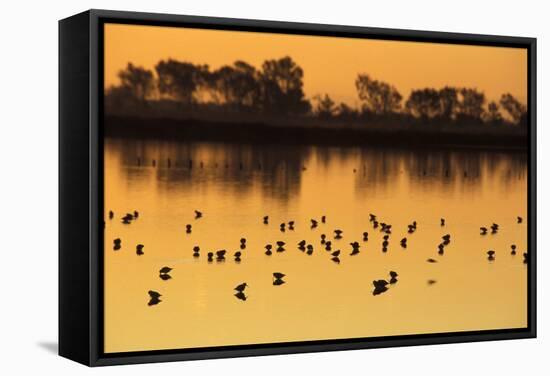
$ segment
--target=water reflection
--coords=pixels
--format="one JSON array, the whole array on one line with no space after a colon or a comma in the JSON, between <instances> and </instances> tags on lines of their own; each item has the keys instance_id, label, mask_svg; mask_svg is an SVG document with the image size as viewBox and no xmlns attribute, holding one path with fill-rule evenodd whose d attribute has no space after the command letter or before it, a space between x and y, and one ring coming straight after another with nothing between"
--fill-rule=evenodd
<instances>
[{"instance_id":1,"label":"water reflection","mask_svg":"<svg viewBox=\"0 0 550 376\"><path fill-rule=\"evenodd\" d=\"M461 151L406 150L321 147L284 146L200 143L192 143L134 140L108 140L106 148L123 167L127 182L134 181L137 185L151 178L159 182L159 189L167 190L196 185L206 186L223 182L234 194L245 195L256 186L268 197L284 202L299 194L301 181L313 162L319 171L327 173L331 165L349 166L351 172L355 173L354 185L358 194L379 190L396 183L403 174L409 185L414 185L418 188L435 186L444 191L459 189L472 194L481 187L483 177L490 180L497 178L502 187L506 188L511 181L525 179L527 171L527 157L525 153L490 152L473 150Z\"/></svg>"},{"instance_id":2,"label":"water reflection","mask_svg":"<svg viewBox=\"0 0 550 376\"><path fill-rule=\"evenodd\" d=\"M478 151L458 151L282 146L107 139L105 143L105 348L107 352L151 350L227 345L525 327L527 320L527 256L527 203L527 159L526 154ZM479 228L488 228L485 236ZM514 244L517 255L510 253Z\"/></svg>"}]
</instances>

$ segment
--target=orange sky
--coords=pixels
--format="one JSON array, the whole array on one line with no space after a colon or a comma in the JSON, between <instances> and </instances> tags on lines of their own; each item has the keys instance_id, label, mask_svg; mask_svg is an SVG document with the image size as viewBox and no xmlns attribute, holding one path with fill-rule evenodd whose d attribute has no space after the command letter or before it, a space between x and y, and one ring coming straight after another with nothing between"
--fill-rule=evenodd
<instances>
[{"instance_id":1,"label":"orange sky","mask_svg":"<svg viewBox=\"0 0 550 376\"><path fill-rule=\"evenodd\" d=\"M288 35L262 33L114 24L105 24L105 87L118 83L117 73L129 62L152 69L159 60L170 58L209 65L212 70L241 59L259 68L264 60L290 55L304 70L304 90L308 98L326 93L336 100L359 105L354 82L358 73L368 73L374 78L393 83L405 98L413 88L432 87L439 88L446 85L475 87L483 91L489 99L498 99L502 93L509 92L525 103L527 96L527 53L526 49L374 40L330 37Z\"/></svg>"}]
</instances>

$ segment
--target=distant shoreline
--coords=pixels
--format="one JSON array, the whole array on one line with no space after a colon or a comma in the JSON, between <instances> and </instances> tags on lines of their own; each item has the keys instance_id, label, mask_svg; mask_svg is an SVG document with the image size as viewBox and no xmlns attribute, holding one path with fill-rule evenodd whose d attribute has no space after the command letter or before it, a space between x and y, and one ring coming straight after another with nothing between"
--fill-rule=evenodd
<instances>
[{"instance_id":1,"label":"distant shoreline","mask_svg":"<svg viewBox=\"0 0 550 376\"><path fill-rule=\"evenodd\" d=\"M442 149L472 149L521 152L528 150L528 138L526 132L496 132L488 126L486 131L478 128L474 134L457 127L455 131L449 125L443 132L432 127L419 125L398 127L381 127L334 125L328 126L324 125L312 126L310 119L305 119L300 126L300 120L292 119L285 123L283 119L278 122L236 121L230 119L223 121L142 117L119 116L107 115L104 121L104 137L117 138L204 141L213 141L235 143L305 145L342 146L357 146Z\"/></svg>"}]
</instances>

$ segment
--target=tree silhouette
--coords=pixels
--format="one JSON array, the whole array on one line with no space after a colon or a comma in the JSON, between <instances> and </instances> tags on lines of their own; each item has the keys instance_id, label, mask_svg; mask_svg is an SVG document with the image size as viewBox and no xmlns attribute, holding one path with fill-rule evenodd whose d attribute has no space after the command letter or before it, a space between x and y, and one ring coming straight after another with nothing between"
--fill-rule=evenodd
<instances>
[{"instance_id":1,"label":"tree silhouette","mask_svg":"<svg viewBox=\"0 0 550 376\"><path fill-rule=\"evenodd\" d=\"M484 108L483 107L486 101L484 93L480 92L474 88L461 88L459 92L460 96L460 100L458 104L458 116L463 120L481 120L484 112Z\"/></svg>"},{"instance_id":2,"label":"tree silhouette","mask_svg":"<svg viewBox=\"0 0 550 376\"><path fill-rule=\"evenodd\" d=\"M332 118L336 114L337 110L335 103L327 93L323 96L319 96L314 97L315 102L316 100L315 112L319 118L326 119Z\"/></svg>"},{"instance_id":3,"label":"tree silhouette","mask_svg":"<svg viewBox=\"0 0 550 376\"><path fill-rule=\"evenodd\" d=\"M154 79L152 71L139 67L134 66L132 63L128 63L126 69L120 71L118 74L121 84L122 91L119 91L118 94L127 94L140 101L145 102L152 92L154 88Z\"/></svg>"},{"instance_id":4,"label":"tree silhouette","mask_svg":"<svg viewBox=\"0 0 550 376\"><path fill-rule=\"evenodd\" d=\"M433 118L440 115L442 110L442 106L440 100L440 96L437 90L430 88L413 90L405 104L405 109L412 115L424 119L424 120Z\"/></svg>"},{"instance_id":5,"label":"tree silhouette","mask_svg":"<svg viewBox=\"0 0 550 376\"><path fill-rule=\"evenodd\" d=\"M380 115L390 114L390 113L399 111L402 97L395 87L384 82L372 79L368 74L359 74L355 82L356 88L360 99L363 103L363 110L369 112Z\"/></svg>"},{"instance_id":6,"label":"tree silhouette","mask_svg":"<svg viewBox=\"0 0 550 376\"><path fill-rule=\"evenodd\" d=\"M484 120L488 123L497 124L495 123L500 123L502 120L502 115L501 115L499 106L496 102L492 101L488 104L488 105Z\"/></svg>"},{"instance_id":7,"label":"tree silhouette","mask_svg":"<svg viewBox=\"0 0 550 376\"><path fill-rule=\"evenodd\" d=\"M257 79L258 73L254 67L242 61L236 61L233 66L224 66L209 75L207 80L211 95L219 103L224 103L232 107L242 110L246 108L251 109L257 108L260 94L260 87Z\"/></svg>"},{"instance_id":8,"label":"tree silhouette","mask_svg":"<svg viewBox=\"0 0 550 376\"><path fill-rule=\"evenodd\" d=\"M512 119L514 123L519 124L522 122L523 118L525 118L527 109L525 105L518 101L515 97L508 93L501 95L500 104L502 107L509 115Z\"/></svg>"},{"instance_id":9,"label":"tree silhouette","mask_svg":"<svg viewBox=\"0 0 550 376\"><path fill-rule=\"evenodd\" d=\"M459 102L458 97L458 91L456 88L447 86L439 90L439 95L440 111L439 116L446 120L452 119L456 113Z\"/></svg>"},{"instance_id":10,"label":"tree silhouette","mask_svg":"<svg viewBox=\"0 0 550 376\"><path fill-rule=\"evenodd\" d=\"M208 71L208 65L196 65L186 62L181 62L171 59L166 61L162 60L157 64L155 68L158 78L158 88L160 93L169 96L186 104L192 104L195 100L195 96L201 86L206 86Z\"/></svg>"},{"instance_id":11,"label":"tree silhouette","mask_svg":"<svg viewBox=\"0 0 550 376\"><path fill-rule=\"evenodd\" d=\"M303 84L303 70L289 57L287 56L277 60L267 60L263 63L260 75L261 93L262 106L265 111L270 113L289 114L302 114L308 112L311 107L310 103L304 99Z\"/></svg>"}]
</instances>

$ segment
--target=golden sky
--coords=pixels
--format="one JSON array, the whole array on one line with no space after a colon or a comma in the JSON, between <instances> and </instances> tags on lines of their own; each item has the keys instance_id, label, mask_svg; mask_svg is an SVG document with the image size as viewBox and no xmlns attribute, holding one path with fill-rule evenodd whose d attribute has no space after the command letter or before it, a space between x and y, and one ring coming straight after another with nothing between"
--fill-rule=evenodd
<instances>
[{"instance_id":1,"label":"golden sky","mask_svg":"<svg viewBox=\"0 0 550 376\"><path fill-rule=\"evenodd\" d=\"M527 96L527 49L410 42L312 36L289 35L248 32L209 30L185 28L114 24L105 24L105 87L118 83L117 73L130 62L153 70L158 60L170 58L209 65L213 70L242 59L260 69L263 60L290 56L304 69L304 90L307 97L328 93L334 100L346 102L351 105L359 105L354 82L358 73L367 73L374 78L392 83L406 99L411 89L426 87L440 88L446 85L475 87L483 91L490 100L497 100L502 93L509 92L525 103Z\"/></svg>"}]
</instances>

